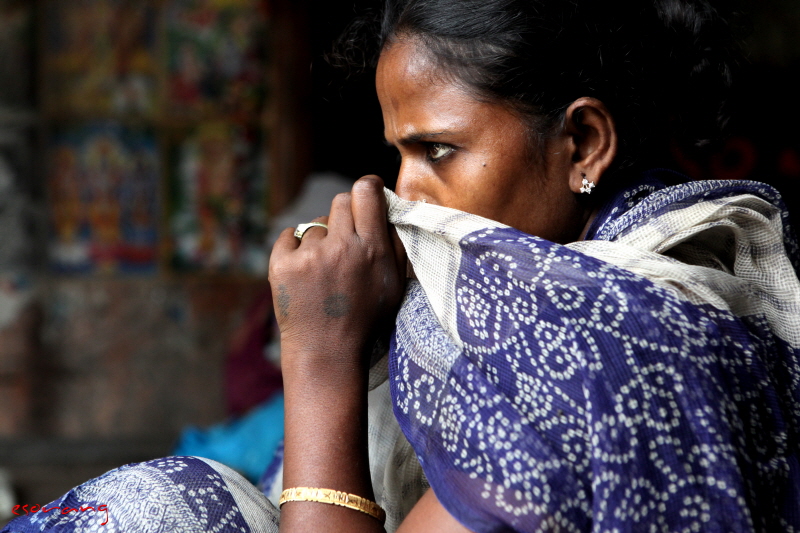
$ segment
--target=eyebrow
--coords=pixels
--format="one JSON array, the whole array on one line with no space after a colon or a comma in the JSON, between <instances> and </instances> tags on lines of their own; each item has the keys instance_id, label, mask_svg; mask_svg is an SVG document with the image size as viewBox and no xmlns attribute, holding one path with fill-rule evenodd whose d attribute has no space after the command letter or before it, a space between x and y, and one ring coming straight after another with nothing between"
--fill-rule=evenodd
<instances>
[{"instance_id":1,"label":"eyebrow","mask_svg":"<svg viewBox=\"0 0 800 533\"><path fill-rule=\"evenodd\" d=\"M410 145L418 142L424 139L435 137L449 133L447 130L437 132L420 132L408 135L399 139L397 144L404 145ZM394 144L390 142L386 139L384 139L384 143L388 146L394 146Z\"/></svg>"}]
</instances>

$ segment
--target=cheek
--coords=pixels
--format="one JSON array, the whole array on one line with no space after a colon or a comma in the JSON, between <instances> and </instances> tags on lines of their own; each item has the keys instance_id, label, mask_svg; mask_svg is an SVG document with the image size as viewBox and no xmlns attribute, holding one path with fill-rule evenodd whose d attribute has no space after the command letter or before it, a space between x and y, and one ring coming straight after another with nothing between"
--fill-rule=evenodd
<instances>
[{"instance_id":1,"label":"cheek","mask_svg":"<svg viewBox=\"0 0 800 533\"><path fill-rule=\"evenodd\" d=\"M432 164L419 154L409 154L403 158L395 191L400 197L410 200L422 200L497 220L504 218L504 213L520 194L529 195L529 185L534 179L535 169L530 163L517 142L509 142L508 136L497 136L492 142L484 143L483 149L472 151L465 150L457 152L438 164Z\"/></svg>"},{"instance_id":2,"label":"cheek","mask_svg":"<svg viewBox=\"0 0 800 533\"><path fill-rule=\"evenodd\" d=\"M447 186L442 188L440 194L443 205L496 220L513 191L507 179L507 175L499 165L494 165L485 158L477 158L473 161L465 157L460 163L451 165L442 181Z\"/></svg>"},{"instance_id":3,"label":"cheek","mask_svg":"<svg viewBox=\"0 0 800 533\"><path fill-rule=\"evenodd\" d=\"M513 226L517 227L531 216L531 211L538 204L541 197L541 183L543 179L537 172L537 168L526 159L517 154L501 154L490 159L482 159L477 164L463 170L460 186L451 192L457 196L452 201L459 205L459 209Z\"/></svg>"}]
</instances>

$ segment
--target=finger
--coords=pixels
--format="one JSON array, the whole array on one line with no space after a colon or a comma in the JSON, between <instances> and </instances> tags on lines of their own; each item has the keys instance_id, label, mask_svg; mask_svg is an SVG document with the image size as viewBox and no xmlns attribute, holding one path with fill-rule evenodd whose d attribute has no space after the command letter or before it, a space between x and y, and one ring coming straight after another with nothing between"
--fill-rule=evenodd
<instances>
[{"instance_id":1,"label":"finger","mask_svg":"<svg viewBox=\"0 0 800 533\"><path fill-rule=\"evenodd\" d=\"M402 279L406 276L408 263L407 257L404 245L397 232L394 226L390 226L389 230L389 234L394 251L394 255L398 272Z\"/></svg>"},{"instance_id":2,"label":"finger","mask_svg":"<svg viewBox=\"0 0 800 533\"><path fill-rule=\"evenodd\" d=\"M352 191L351 210L352 208L355 231L361 238L367 241L382 242L388 242L387 211L386 201L383 191L383 181L377 176L371 175L359 179L354 185Z\"/></svg>"},{"instance_id":3,"label":"finger","mask_svg":"<svg viewBox=\"0 0 800 533\"><path fill-rule=\"evenodd\" d=\"M282 263L283 258L297 249L299 245L299 240L294 235L295 228L287 228L281 232L272 249L269 261L269 273L268 277L272 283L273 279L273 274L277 266Z\"/></svg>"},{"instance_id":4,"label":"finger","mask_svg":"<svg viewBox=\"0 0 800 533\"><path fill-rule=\"evenodd\" d=\"M278 238L273 246L272 253L273 255L280 252L294 250L299 246L299 240L294 235L295 228L291 227L285 229L280 233Z\"/></svg>"},{"instance_id":5,"label":"finger","mask_svg":"<svg viewBox=\"0 0 800 533\"><path fill-rule=\"evenodd\" d=\"M317 226L312 226L304 230L301 237L294 236L299 240L299 243L320 240L327 236L328 232L327 227ZM315 217L312 222L324 224L327 226L328 220L328 216Z\"/></svg>"},{"instance_id":6,"label":"finger","mask_svg":"<svg viewBox=\"0 0 800 533\"><path fill-rule=\"evenodd\" d=\"M351 193L347 192L338 194L334 197L331 206L329 227L332 232L339 234L351 234L355 232L351 207Z\"/></svg>"}]
</instances>

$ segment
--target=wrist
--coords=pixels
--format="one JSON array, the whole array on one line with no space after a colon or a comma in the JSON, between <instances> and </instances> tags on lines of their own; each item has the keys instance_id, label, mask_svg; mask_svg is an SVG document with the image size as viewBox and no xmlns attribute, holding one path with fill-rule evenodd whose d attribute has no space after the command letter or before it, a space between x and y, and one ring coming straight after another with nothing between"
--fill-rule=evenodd
<instances>
[{"instance_id":1,"label":"wrist","mask_svg":"<svg viewBox=\"0 0 800 533\"><path fill-rule=\"evenodd\" d=\"M298 386L287 386L285 401L285 418L286 422L284 483L286 487L305 486L330 488L372 498L367 449L367 398L366 385L351 389L344 387L320 388L298 382Z\"/></svg>"},{"instance_id":2,"label":"wrist","mask_svg":"<svg viewBox=\"0 0 800 533\"><path fill-rule=\"evenodd\" d=\"M295 383L303 383L316 388L322 388L333 387L337 388L357 386L366 381L368 377L369 354L363 343L351 342L339 342L331 340L321 345L315 345L309 342L297 343L281 341L281 368L284 378L285 385L291 386Z\"/></svg>"}]
</instances>

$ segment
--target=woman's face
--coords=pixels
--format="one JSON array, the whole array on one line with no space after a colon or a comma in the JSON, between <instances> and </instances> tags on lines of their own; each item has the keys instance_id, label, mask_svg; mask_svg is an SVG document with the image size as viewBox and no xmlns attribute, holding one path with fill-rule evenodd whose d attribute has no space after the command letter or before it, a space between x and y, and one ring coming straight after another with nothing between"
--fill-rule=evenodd
<instances>
[{"instance_id":1,"label":"woman's face","mask_svg":"<svg viewBox=\"0 0 800 533\"><path fill-rule=\"evenodd\" d=\"M549 146L541 157L532 156L529 133L519 116L503 105L478 100L458 83L444 76L412 39L397 40L383 51L378 64L376 83L383 114L386 141L398 149L402 158L396 189L398 195L409 200L425 201L479 215L556 242L567 242L577 239L584 218L576 213L578 206L566 176L569 160Z\"/></svg>"}]
</instances>

